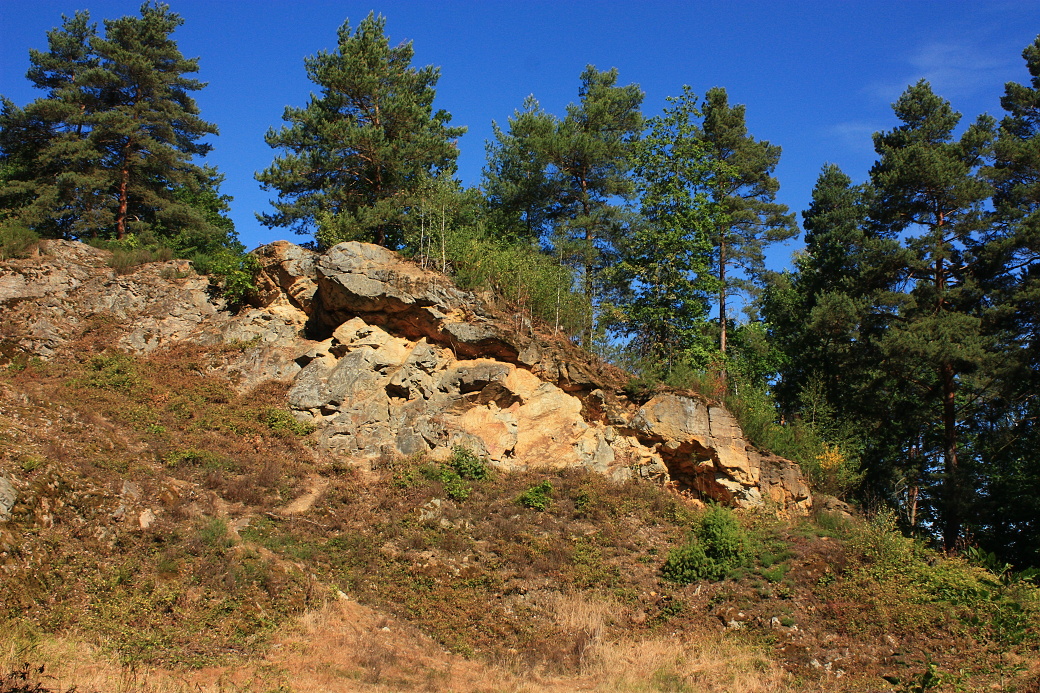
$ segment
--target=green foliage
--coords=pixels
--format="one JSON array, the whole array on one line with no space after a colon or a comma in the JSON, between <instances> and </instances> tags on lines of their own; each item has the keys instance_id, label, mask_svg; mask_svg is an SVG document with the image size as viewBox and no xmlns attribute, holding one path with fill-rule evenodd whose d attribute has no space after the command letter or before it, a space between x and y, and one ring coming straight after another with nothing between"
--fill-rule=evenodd
<instances>
[{"instance_id":1,"label":"green foliage","mask_svg":"<svg viewBox=\"0 0 1040 693\"><path fill-rule=\"evenodd\" d=\"M552 504L552 496L554 489L552 484L549 480L545 480L540 483L524 491L521 495L517 497L516 502L524 507L541 512L546 511Z\"/></svg>"},{"instance_id":2,"label":"green foliage","mask_svg":"<svg viewBox=\"0 0 1040 693\"><path fill-rule=\"evenodd\" d=\"M173 252L168 248L162 247L154 249L143 247L132 247L124 248L117 245L112 250L112 255L108 261L108 265L121 275L129 273L141 265L156 262L164 262L173 258ZM112 242L117 244L120 242Z\"/></svg>"},{"instance_id":3,"label":"green foliage","mask_svg":"<svg viewBox=\"0 0 1040 693\"><path fill-rule=\"evenodd\" d=\"M987 334L990 307L978 290L978 281L994 271L976 250L985 241L986 203L992 189L978 173L991 153L995 127L992 117L983 114L956 139L953 134L961 117L948 102L934 93L925 79L906 89L892 108L902 124L889 131L876 133L873 140L879 157L871 171L871 182L877 194L874 216L891 233L910 231L904 265L900 272L903 290L898 302L898 315L879 342L889 368L918 386L914 397L927 405L918 409L918 430L930 430L934 455L942 460L935 471L943 478L939 489L924 485L947 548L952 549L960 537L972 494L957 453L970 404L984 400L994 335ZM967 397L958 407L958 394ZM920 470L923 477L934 471Z\"/></svg>"},{"instance_id":4,"label":"green foliage","mask_svg":"<svg viewBox=\"0 0 1040 693\"><path fill-rule=\"evenodd\" d=\"M537 238L553 249L560 262L578 270L581 293L589 307L598 306L608 291L605 269L613 264L631 221L618 201L628 199L635 192L629 173L634 143L638 140L642 125L641 105L643 94L637 85L617 86L618 70L600 71L590 64L582 73L578 104L568 105L566 118L557 119L542 112L533 98L525 102L524 110L510 119L510 133L504 134L496 127L496 141L488 147L489 162L484 175L493 217L511 237L532 241ZM592 345L594 326L591 312L580 332L586 348Z\"/></svg>"},{"instance_id":5,"label":"green foliage","mask_svg":"<svg viewBox=\"0 0 1040 693\"><path fill-rule=\"evenodd\" d=\"M477 227L461 227L448 236L446 254L453 276L460 287L473 290L489 290L503 302L516 308L521 318L528 314L568 336L579 334L589 320L590 308L584 297L573 292L575 276L573 270L552 257L527 244L506 242Z\"/></svg>"},{"instance_id":6,"label":"green foliage","mask_svg":"<svg viewBox=\"0 0 1040 693\"><path fill-rule=\"evenodd\" d=\"M260 267L259 261L252 255L225 249L210 253L193 253L189 255L195 269L201 274L209 275L221 295L233 306L242 305L251 293L256 290L255 279Z\"/></svg>"},{"instance_id":7,"label":"green foliage","mask_svg":"<svg viewBox=\"0 0 1040 693\"><path fill-rule=\"evenodd\" d=\"M86 12L78 12L48 33L48 51L30 51L29 81L47 93L21 110L6 102L0 121L0 158L8 162L7 179L0 195L0 205L11 209L18 219L43 236L71 238L124 237L130 234L152 233L167 238L187 231L204 236L223 233L190 202L182 199L182 191L204 187L212 172L191 162L195 156L208 154L212 146L199 140L217 133L216 126L201 119L191 94L205 85L185 75L198 71L198 60L184 58L170 35L184 22L163 3L144 3L139 15L104 21L105 31L100 35Z\"/></svg>"},{"instance_id":8,"label":"green foliage","mask_svg":"<svg viewBox=\"0 0 1040 693\"><path fill-rule=\"evenodd\" d=\"M449 127L450 113L432 108L439 71L436 67L411 68L414 51L409 41L391 49L383 17L370 13L353 31L348 21L339 28L336 51L322 52L303 61L309 78L322 89L304 108L287 107L283 116L287 124L278 130L270 129L264 139L271 147L284 151L270 167L255 176L265 190L277 190L280 199L272 203L276 213L257 216L268 227L288 227L301 234L314 233L321 248L346 240L367 240L397 249L405 243L409 211L418 204L421 188L429 179L453 172L458 151L453 142L466 128Z\"/></svg>"},{"instance_id":9,"label":"green foliage","mask_svg":"<svg viewBox=\"0 0 1040 693\"><path fill-rule=\"evenodd\" d=\"M777 421L778 415L772 395L762 386L750 382L741 387L739 395L732 395L726 399L726 405L737 418L743 432L756 446L797 462L815 491L844 498L857 489L864 478L856 437L845 438L830 434L822 426L818 427L812 420L798 419L782 424Z\"/></svg>"},{"instance_id":10,"label":"green foliage","mask_svg":"<svg viewBox=\"0 0 1040 693\"><path fill-rule=\"evenodd\" d=\"M0 260L28 257L38 247L40 236L21 223L12 221L8 222L0 222Z\"/></svg>"},{"instance_id":11,"label":"green foliage","mask_svg":"<svg viewBox=\"0 0 1040 693\"><path fill-rule=\"evenodd\" d=\"M613 305L614 313L607 316L612 329L631 338L625 349L637 354L645 364L654 363L665 374L681 362L705 367L712 354L711 336L704 330L711 294L717 289L712 274L712 227L710 221L716 213L707 191L712 168L694 119L701 115L696 106L696 97L687 86L681 97L669 97L670 108L647 123L649 129L636 148L635 167L640 196L641 223L636 225L620 248L620 262L611 269L612 283L618 286Z\"/></svg>"},{"instance_id":12,"label":"green foliage","mask_svg":"<svg viewBox=\"0 0 1040 693\"><path fill-rule=\"evenodd\" d=\"M82 384L96 388L128 392L137 388L141 381L136 365L129 355L118 352L107 352L90 357L86 364L86 374L83 379L75 381L76 384Z\"/></svg>"},{"instance_id":13,"label":"green foliage","mask_svg":"<svg viewBox=\"0 0 1040 693\"><path fill-rule=\"evenodd\" d=\"M491 473L485 461L476 455L469 449L463 446L455 446L447 464L460 478L475 481L485 481L490 479Z\"/></svg>"},{"instance_id":14,"label":"green foliage","mask_svg":"<svg viewBox=\"0 0 1040 693\"><path fill-rule=\"evenodd\" d=\"M231 547L234 543L228 532L228 526L224 519L217 517L213 517L203 523L197 533L197 539L206 546L217 551L222 551Z\"/></svg>"},{"instance_id":15,"label":"green foliage","mask_svg":"<svg viewBox=\"0 0 1040 693\"><path fill-rule=\"evenodd\" d=\"M269 428L273 432L277 434L300 436L308 435L316 430L314 424L298 421L291 412L284 409L271 407L264 410L261 415L261 419Z\"/></svg>"},{"instance_id":16,"label":"green foliage","mask_svg":"<svg viewBox=\"0 0 1040 693\"><path fill-rule=\"evenodd\" d=\"M685 544L670 551L661 570L662 578L680 584L687 584L703 580L718 581L734 574L745 566L750 558L750 539L731 510L718 506L712 506L701 515Z\"/></svg>"},{"instance_id":17,"label":"green foliage","mask_svg":"<svg viewBox=\"0 0 1040 693\"><path fill-rule=\"evenodd\" d=\"M182 465L186 465L213 470L220 469L228 469L232 467L231 461L211 451L193 448L172 450L163 455L162 460L167 467L176 467Z\"/></svg>"},{"instance_id":18,"label":"green foliage","mask_svg":"<svg viewBox=\"0 0 1040 693\"><path fill-rule=\"evenodd\" d=\"M764 249L769 244L789 239L797 235L797 224L785 205L774 202L780 183L772 175L779 161L781 149L765 141L756 141L747 131L744 105L730 106L725 88L714 87L706 93L702 111L704 116L701 136L711 165L708 185L713 212L708 224L712 227L713 255L717 282L720 336L720 351L726 353L728 330L727 298L731 291L751 291L764 272ZM744 276L734 276L731 270L737 267L743 268Z\"/></svg>"},{"instance_id":19,"label":"green foliage","mask_svg":"<svg viewBox=\"0 0 1040 693\"><path fill-rule=\"evenodd\" d=\"M942 674L934 662L929 661L925 670L919 674L910 678L890 676L882 676L886 681L897 687L898 693L922 693L939 688L947 681L947 677Z\"/></svg>"}]
</instances>

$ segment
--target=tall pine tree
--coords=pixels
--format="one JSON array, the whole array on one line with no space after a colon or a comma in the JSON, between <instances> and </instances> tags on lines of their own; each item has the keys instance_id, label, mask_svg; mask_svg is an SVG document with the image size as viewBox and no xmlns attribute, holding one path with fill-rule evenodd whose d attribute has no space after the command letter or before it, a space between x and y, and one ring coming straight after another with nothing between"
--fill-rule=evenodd
<instances>
[{"instance_id":1,"label":"tall pine tree","mask_svg":"<svg viewBox=\"0 0 1040 693\"><path fill-rule=\"evenodd\" d=\"M1040 566L1040 501L1035 491L1040 485L1040 458L1035 454L1040 445L1040 255L1040 36L1022 51L1030 78L1029 84L1007 83L1001 103L1007 115L1000 122L993 166L987 172L995 188L994 201L995 214L988 260L1001 269L985 287L996 307L1001 354L997 393L974 418L974 442L987 465L977 517L976 539L982 547L1021 567Z\"/></svg>"},{"instance_id":2,"label":"tall pine tree","mask_svg":"<svg viewBox=\"0 0 1040 693\"><path fill-rule=\"evenodd\" d=\"M719 347L724 354L727 349L727 303L732 290L750 290L764 270L764 249L768 244L789 239L797 234L796 222L786 206L774 201L780 184L772 175L779 161L781 148L766 141L756 140L747 132L744 105L730 106L725 89L716 87L707 92L703 108L702 137L714 170L710 187L712 200L716 207L713 236L718 293L720 338ZM742 269L742 276L735 276L735 269Z\"/></svg>"},{"instance_id":3,"label":"tall pine tree","mask_svg":"<svg viewBox=\"0 0 1040 693\"><path fill-rule=\"evenodd\" d=\"M554 223L552 245L564 260L579 269L581 290L595 315L600 299L607 291L604 270L616 261L618 247L629 226L623 205L636 191L630 174L634 144L642 131L643 118L639 109L644 95L636 84L617 86L618 70L599 71L590 64L582 74L578 103L569 105L566 116L546 144L545 152L550 168L552 198L548 212ZM594 326L591 318L582 336L583 345L592 347Z\"/></svg>"},{"instance_id":4,"label":"tall pine tree","mask_svg":"<svg viewBox=\"0 0 1040 693\"><path fill-rule=\"evenodd\" d=\"M344 240L366 240L397 249L405 243L410 223L418 227L418 220L409 221L409 213L419 206L419 193L431 177L453 173L458 152L453 141L465 132L465 127L449 127L450 113L432 110L439 70L432 66L411 68L414 51L410 42L391 47L385 32L385 19L371 12L354 31L346 21L338 31L338 46L334 52L322 52L304 60L308 77L322 89L304 108L287 107L283 117L288 125L267 131L266 143L283 152L270 167L255 176L265 190L277 190L276 212L257 216L268 227L288 227L301 234L315 233L319 246L327 247Z\"/></svg>"},{"instance_id":5,"label":"tall pine tree","mask_svg":"<svg viewBox=\"0 0 1040 693\"><path fill-rule=\"evenodd\" d=\"M945 100L934 94L926 80L909 87L892 107L902 124L889 131L874 134L874 145L879 157L870 174L876 193L875 217L891 233L912 232L907 241L909 261L902 270L907 289L882 346L888 361L906 379L918 385L920 397L935 403L936 436L926 432L922 438L923 455L935 452L940 461L936 466L942 480L935 506L945 546L952 549L961 536L969 494L958 448L965 413L960 396L968 386L964 377L982 367L990 354L981 313L985 308L979 286L979 246L985 218L984 207L991 188L978 174L991 152L994 124L989 116L982 116L957 139L953 134L961 116Z\"/></svg>"},{"instance_id":6,"label":"tall pine tree","mask_svg":"<svg viewBox=\"0 0 1040 693\"><path fill-rule=\"evenodd\" d=\"M507 131L493 123L494 140L487 143L487 164L484 169L482 187L490 221L498 233L512 239L533 242L547 241L551 233L551 205L556 196L554 189L555 182L548 172L548 158L549 144L559 125L557 118L542 110L534 97L529 95L522 108L509 118Z\"/></svg>"},{"instance_id":7,"label":"tall pine tree","mask_svg":"<svg viewBox=\"0 0 1040 693\"><path fill-rule=\"evenodd\" d=\"M13 217L46 236L75 238L96 237L122 239L130 233L143 233L159 240L189 230L198 235L226 236L226 232L212 225L204 213L184 199L215 187L213 172L193 163L194 157L207 154L212 147L202 139L217 132L216 126L201 119L191 94L205 85L185 75L198 71L198 59L184 59L171 35L184 21L165 4L145 2L139 15L105 21L105 36L98 35L86 12L78 13L48 34L49 51L31 51L28 78L47 94L20 110L6 103L0 124L0 158L13 172L0 194Z\"/></svg>"}]
</instances>

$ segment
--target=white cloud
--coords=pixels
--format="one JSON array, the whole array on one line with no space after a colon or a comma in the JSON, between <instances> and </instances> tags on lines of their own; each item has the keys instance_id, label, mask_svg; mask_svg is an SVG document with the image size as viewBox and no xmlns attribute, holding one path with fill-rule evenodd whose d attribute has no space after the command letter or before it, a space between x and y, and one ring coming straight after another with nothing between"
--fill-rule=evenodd
<instances>
[{"instance_id":1,"label":"white cloud","mask_svg":"<svg viewBox=\"0 0 1040 693\"><path fill-rule=\"evenodd\" d=\"M827 136L836 142L847 151L859 155L872 155L874 151L872 137L873 133L883 130L884 126L863 121L847 121L830 126L826 131Z\"/></svg>"},{"instance_id":2,"label":"white cloud","mask_svg":"<svg viewBox=\"0 0 1040 693\"><path fill-rule=\"evenodd\" d=\"M927 79L935 92L948 99L972 96L1002 84L1002 77L1017 61L1018 55L1014 51L1008 52L1004 45L983 47L967 41L934 41L915 47L905 59L909 67L906 77L899 81L874 82L866 87L869 93L890 103L896 100L906 87L922 79Z\"/></svg>"}]
</instances>

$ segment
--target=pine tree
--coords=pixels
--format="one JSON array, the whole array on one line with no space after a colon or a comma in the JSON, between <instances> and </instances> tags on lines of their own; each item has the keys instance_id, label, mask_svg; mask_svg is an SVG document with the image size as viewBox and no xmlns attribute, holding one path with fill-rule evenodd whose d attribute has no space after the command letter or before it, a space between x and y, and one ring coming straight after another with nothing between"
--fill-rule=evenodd
<instances>
[{"instance_id":1,"label":"pine tree","mask_svg":"<svg viewBox=\"0 0 1040 693\"><path fill-rule=\"evenodd\" d=\"M1001 103L1007 115L1000 122L993 166L987 172L995 188L994 201L995 212L987 260L1003 272L994 272L985 287L996 314L1001 353L996 392L972 421L973 442L987 466L977 516L976 539L985 550L992 551L1019 568L1040 566L1040 502L1035 491L1040 485L1040 462L1035 452L1040 446L1040 323L1040 35L1022 52L1030 78L1029 84L1007 83Z\"/></svg>"},{"instance_id":2,"label":"pine tree","mask_svg":"<svg viewBox=\"0 0 1040 693\"><path fill-rule=\"evenodd\" d=\"M618 245L629 231L631 219L623 205L636 191L631 176L633 148L642 131L641 103L644 95L637 85L617 86L618 70L600 71L590 64L582 73L578 104L570 104L563 120L544 113L531 96L509 122L510 128L506 134L496 127L496 141L489 146L483 188L487 194L491 220L509 235L537 239L564 263L579 270L580 289L587 302L589 320L582 332L583 345L592 346L595 318L604 295L609 292L606 270L618 260Z\"/></svg>"},{"instance_id":3,"label":"pine tree","mask_svg":"<svg viewBox=\"0 0 1040 693\"><path fill-rule=\"evenodd\" d=\"M773 389L786 414L795 415L807 390L814 387L834 411L856 419L855 409L867 409L861 398L876 377L877 341L891 320L891 292L898 275L902 251L896 238L880 233L869 221L871 191L868 186L858 186L834 164L823 167L812 193L812 204L803 214L806 247L785 282L775 283L766 291L765 314L776 345L785 353L785 365L780 380ZM851 404L859 398L861 407Z\"/></svg>"},{"instance_id":4,"label":"pine tree","mask_svg":"<svg viewBox=\"0 0 1040 693\"><path fill-rule=\"evenodd\" d=\"M617 70L599 71L590 64L582 74L578 104L571 104L548 145L546 154L551 166L555 197L550 208L555 227L552 242L560 256L580 270L582 293L594 311L606 289L602 283L604 269L615 262L618 246L628 227L623 207L616 201L629 199L634 193L634 183L629 174L632 164L633 143L637 141L642 130L642 116L639 109L644 95L637 85L617 86ZM585 347L592 347L594 326L591 319L582 336Z\"/></svg>"},{"instance_id":5,"label":"pine tree","mask_svg":"<svg viewBox=\"0 0 1040 693\"><path fill-rule=\"evenodd\" d=\"M484 169L482 187L490 221L497 231L509 238L531 242L547 241L551 233L550 204L555 197L554 180L548 174L548 155L549 143L559 125L556 118L542 110L536 99L530 95L525 101L523 109L516 112L508 121L508 131L493 123L494 140L487 143L487 164Z\"/></svg>"},{"instance_id":6,"label":"pine tree","mask_svg":"<svg viewBox=\"0 0 1040 693\"><path fill-rule=\"evenodd\" d=\"M287 107L283 117L288 124L278 130L270 129L265 139L270 146L285 152L256 177L264 189L278 191L279 200L272 203L276 213L257 216L268 227L288 227L301 234L315 233L319 246L327 247L343 240L369 240L393 248L402 247L409 227L409 211L417 205L417 192L429 177L452 174L458 152L453 141L464 133L466 128L447 126L451 115L444 110L432 111L439 70L431 65L418 69L410 67L414 52L410 42L391 48L385 32L385 18L371 13L352 31L348 20L338 30L338 47L333 53L321 52L304 60L308 76L322 91L303 108Z\"/></svg>"},{"instance_id":7,"label":"pine tree","mask_svg":"<svg viewBox=\"0 0 1040 693\"><path fill-rule=\"evenodd\" d=\"M198 71L198 59L184 59L171 35L184 21L164 4L145 2L139 15L105 21L105 35L100 37L86 12L78 13L48 34L49 51L31 51L28 78L47 94L20 110L7 103L1 120L0 157L16 171L3 189L4 203L14 208L11 214L44 235L74 238L95 237L124 239L128 234L143 234L154 242L188 231L200 236L227 236L184 198L213 187L213 173L193 163L193 157L208 153L212 146L201 139L217 132L216 126L201 119L191 94L205 85L184 75Z\"/></svg>"},{"instance_id":8,"label":"pine tree","mask_svg":"<svg viewBox=\"0 0 1040 693\"><path fill-rule=\"evenodd\" d=\"M30 50L30 69L26 75L35 87L45 91L47 95L20 109L6 99L0 119L0 155L8 170L7 180L0 191L0 204L11 210L10 214L42 235L54 237L76 237L95 234L109 219L97 208L100 196L96 185L101 167L101 156L91 138L93 118L99 106L97 94L85 87L85 76L97 67L99 61L90 46L96 35L96 28L85 11L63 19L63 25L47 33L49 51Z\"/></svg>"},{"instance_id":9,"label":"pine tree","mask_svg":"<svg viewBox=\"0 0 1040 693\"><path fill-rule=\"evenodd\" d=\"M744 105L729 106L726 89L715 87L707 92L702 110L704 117L701 135L714 168L711 189L711 198L717 209L713 222L719 309L720 351L725 353L727 349L727 300L732 290L751 290L754 282L764 271L764 250L766 245L794 237L798 233L794 215L789 213L786 206L774 201L780 184L772 175L779 161L781 148L766 141L756 141L747 131ZM732 270L738 268L743 271L743 277L734 277Z\"/></svg>"},{"instance_id":10,"label":"pine tree","mask_svg":"<svg viewBox=\"0 0 1040 693\"><path fill-rule=\"evenodd\" d=\"M902 275L909 288L883 344L888 360L906 379L919 385L921 397L937 399L939 431L937 444L941 457L942 488L937 506L944 544L951 549L960 537L965 516L968 490L958 455L959 433L965 412L959 406L958 395L965 386L964 376L981 367L989 352L981 312L985 308L979 288L979 247L984 220L984 204L990 194L990 187L978 174L991 150L994 122L987 116L981 116L956 140L952 135L961 116L923 80L908 88L892 107L902 124L890 131L873 135L879 159L870 172L877 193L875 218L891 233L918 231L907 242L909 260ZM922 445L931 447L927 436Z\"/></svg>"},{"instance_id":11,"label":"pine tree","mask_svg":"<svg viewBox=\"0 0 1040 693\"><path fill-rule=\"evenodd\" d=\"M620 315L612 327L633 339L628 349L638 355L642 365L665 375L680 363L704 368L713 349L704 329L715 284L711 271L712 248L710 219L714 216L707 186L711 170L699 132L697 98L687 86L681 97L671 97L663 115L652 118L634 156L636 180L640 195L642 223L636 225L620 250L621 261L613 272L624 288L619 307Z\"/></svg>"},{"instance_id":12,"label":"pine tree","mask_svg":"<svg viewBox=\"0 0 1040 693\"><path fill-rule=\"evenodd\" d=\"M199 188L207 175L190 160L208 153L213 146L200 140L207 135L217 134L217 126L199 118L199 110L189 93L203 88L205 84L184 75L198 71L198 59L184 59L171 35L184 21L165 4L145 2L138 17L127 16L105 22L105 37L93 40L92 47L101 63L86 76L86 83L101 95L103 103L94 120L93 137L109 166L115 200L114 222L116 238L121 239L133 229L145 230L152 226L170 227L201 226L205 223L190 206L179 202L174 192L179 187Z\"/></svg>"}]
</instances>

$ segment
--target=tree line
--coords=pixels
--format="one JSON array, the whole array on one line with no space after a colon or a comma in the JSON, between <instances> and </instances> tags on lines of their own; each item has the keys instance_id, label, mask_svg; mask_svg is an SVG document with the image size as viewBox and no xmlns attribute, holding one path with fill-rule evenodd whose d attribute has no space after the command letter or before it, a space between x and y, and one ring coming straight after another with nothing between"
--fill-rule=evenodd
<instances>
[{"instance_id":1,"label":"tree line","mask_svg":"<svg viewBox=\"0 0 1040 693\"><path fill-rule=\"evenodd\" d=\"M804 464L818 488L861 502L898 507L908 530L936 538L950 550L972 542L1021 564L1040 565L1037 439L1040 192L1040 38L1024 52L1030 83L1006 85L1002 120L983 115L968 125L925 81L910 86L893 106L898 126L873 135L877 161L861 185L832 164L824 166L803 219L806 248L784 274L765 271L764 250L799 233L794 214L776 200L780 147L749 134L743 105L731 104L724 88L714 87L700 97L685 85L660 114L644 116L639 85L620 83L618 72L589 66L578 76L577 100L560 116L544 111L533 95L493 131L481 183L466 189L455 179L456 141L465 131L434 105L439 69L413 66L411 43L390 46L383 16L372 15L338 29L336 48L303 60L316 91L303 106L290 106L264 139L276 156L255 179L275 197L260 223L306 235L319 250L351 239L381 244L454 274L459 284L487 289L517 309L518 326L526 315L634 371L644 384L699 385L730 401L753 436ZM216 170L193 162L209 151L216 127L201 118L191 94L205 85L191 78L199 62L182 57L171 34L183 21L164 4L145 2L138 16L105 21L103 35L82 11L48 34L48 51L30 51L29 80L45 94L22 109L5 99L0 114L0 232L125 244L158 244L203 263L217 256L234 269L242 254ZM749 319L736 321L731 307L738 292L752 308Z\"/></svg>"}]
</instances>

